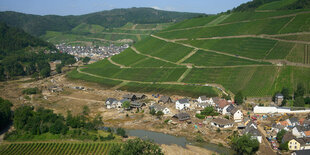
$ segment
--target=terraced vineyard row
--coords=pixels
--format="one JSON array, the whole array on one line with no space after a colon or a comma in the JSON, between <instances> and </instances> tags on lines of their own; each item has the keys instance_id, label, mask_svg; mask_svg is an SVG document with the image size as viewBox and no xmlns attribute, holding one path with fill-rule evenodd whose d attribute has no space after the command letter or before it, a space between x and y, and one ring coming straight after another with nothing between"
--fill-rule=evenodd
<instances>
[{"instance_id":1,"label":"terraced vineyard row","mask_svg":"<svg viewBox=\"0 0 310 155\"><path fill-rule=\"evenodd\" d=\"M89 143L70 143L65 142L63 143L20 143L4 144L0 145L0 155L17 155L21 154L25 155L44 154L44 155L49 154L67 155L71 154L73 155L77 154L81 155L86 154L101 154L99 155L107 154L110 152L109 151L113 145L121 145L117 143L97 143L93 142Z\"/></svg>"}]
</instances>

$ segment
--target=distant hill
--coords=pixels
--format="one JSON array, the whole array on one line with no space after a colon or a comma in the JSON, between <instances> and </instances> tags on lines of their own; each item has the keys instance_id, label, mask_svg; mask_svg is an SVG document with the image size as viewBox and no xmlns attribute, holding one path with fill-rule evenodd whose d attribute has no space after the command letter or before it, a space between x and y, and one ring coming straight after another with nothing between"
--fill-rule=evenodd
<instances>
[{"instance_id":1,"label":"distant hill","mask_svg":"<svg viewBox=\"0 0 310 155\"><path fill-rule=\"evenodd\" d=\"M310 0L252 0L252 1L242 4L239 6L233 9L233 11L237 12L244 11L249 11L257 9L258 10L284 10L291 9L289 10L299 9L303 9L310 8Z\"/></svg>"},{"instance_id":2,"label":"distant hill","mask_svg":"<svg viewBox=\"0 0 310 155\"><path fill-rule=\"evenodd\" d=\"M194 18L180 22L141 40L125 51L108 59L89 65L85 68L72 72L71 77L99 83L123 90L146 92L153 91L157 93L188 94L194 96L206 94L215 94L206 86L212 86L216 92L223 89L234 94L240 91L246 96L259 97L271 96L285 87L289 89L292 94L298 83L303 84L306 93L310 95L310 9L288 9L278 9L278 6L292 6L298 1L288 0L280 1L271 1L258 5L247 11L227 13L204 17Z\"/></svg>"},{"instance_id":3,"label":"distant hill","mask_svg":"<svg viewBox=\"0 0 310 155\"><path fill-rule=\"evenodd\" d=\"M6 24L0 23L0 51L9 52L15 51L23 49L27 47L39 47L39 46L43 47L47 47L51 49L55 49L54 45L53 45L42 40L38 38L34 37L29 34L25 33L23 30L16 28L7 26Z\"/></svg>"},{"instance_id":4,"label":"distant hill","mask_svg":"<svg viewBox=\"0 0 310 155\"><path fill-rule=\"evenodd\" d=\"M75 60L73 56L66 54L57 52L57 50L53 44L44 41L27 33L20 29L14 27L10 27L5 24L0 23L0 81L11 79L17 76L32 75L36 75L36 77L48 77L50 74L50 66L48 62L56 60L62 60L63 65L75 63ZM55 52L46 54L44 51L53 51Z\"/></svg>"},{"instance_id":5,"label":"distant hill","mask_svg":"<svg viewBox=\"0 0 310 155\"><path fill-rule=\"evenodd\" d=\"M6 23L10 26L18 27L22 29L26 32L36 36L40 36L44 34L48 31L66 32L83 23L91 25L98 25L107 28L111 28L122 27L128 23L141 24L166 23L171 22L176 22L191 18L196 17L204 14L191 13L177 12L157 10L150 8L130 8L128 9L114 9L109 11L105 11L75 16L66 16L48 15L44 16L27 14L9 11L4 12L0 12L0 22Z\"/></svg>"}]
</instances>

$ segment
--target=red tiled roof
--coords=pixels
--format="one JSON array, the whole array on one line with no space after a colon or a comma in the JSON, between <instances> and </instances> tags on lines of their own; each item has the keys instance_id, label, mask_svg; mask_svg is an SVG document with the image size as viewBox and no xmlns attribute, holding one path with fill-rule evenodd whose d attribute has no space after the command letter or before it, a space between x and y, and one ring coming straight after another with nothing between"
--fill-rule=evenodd
<instances>
[{"instance_id":1,"label":"red tiled roof","mask_svg":"<svg viewBox=\"0 0 310 155\"><path fill-rule=\"evenodd\" d=\"M288 126L289 125L287 121L280 121L280 124L284 126Z\"/></svg>"},{"instance_id":2,"label":"red tiled roof","mask_svg":"<svg viewBox=\"0 0 310 155\"><path fill-rule=\"evenodd\" d=\"M306 136L310 136L310 131L304 131L304 133Z\"/></svg>"},{"instance_id":3,"label":"red tiled roof","mask_svg":"<svg viewBox=\"0 0 310 155\"><path fill-rule=\"evenodd\" d=\"M303 118L302 117L299 121L300 124L304 124L303 123L305 119Z\"/></svg>"},{"instance_id":4,"label":"red tiled roof","mask_svg":"<svg viewBox=\"0 0 310 155\"><path fill-rule=\"evenodd\" d=\"M221 99L219 102L218 107L223 108L231 103L228 103L225 99Z\"/></svg>"}]
</instances>

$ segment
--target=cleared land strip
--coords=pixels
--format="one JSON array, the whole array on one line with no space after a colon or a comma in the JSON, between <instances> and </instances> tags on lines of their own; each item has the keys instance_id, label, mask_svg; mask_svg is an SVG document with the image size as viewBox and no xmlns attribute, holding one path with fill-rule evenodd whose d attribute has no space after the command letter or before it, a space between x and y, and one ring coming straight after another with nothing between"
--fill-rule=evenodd
<instances>
[{"instance_id":1,"label":"cleared land strip","mask_svg":"<svg viewBox=\"0 0 310 155\"><path fill-rule=\"evenodd\" d=\"M177 81L177 82L181 82L190 72L192 69L193 68L188 68L181 76Z\"/></svg>"},{"instance_id":2,"label":"cleared land strip","mask_svg":"<svg viewBox=\"0 0 310 155\"><path fill-rule=\"evenodd\" d=\"M110 89L115 90L116 90L126 85L127 84L129 83L127 82L123 81L125 82L123 82L116 86Z\"/></svg>"},{"instance_id":3,"label":"cleared land strip","mask_svg":"<svg viewBox=\"0 0 310 155\"><path fill-rule=\"evenodd\" d=\"M188 44L177 42L171 41L167 39L163 38L153 35L150 35L153 37L164 41L169 42L175 43L181 45L192 48L205 51L210 52L211 52L224 55L233 57L243 59L254 61L258 62L262 62L264 60L254 59L250 58L241 56L237 56L233 54L229 54L224 52L214 50L199 48L196 47Z\"/></svg>"},{"instance_id":4,"label":"cleared land strip","mask_svg":"<svg viewBox=\"0 0 310 155\"><path fill-rule=\"evenodd\" d=\"M187 55L177 62L177 64L179 64L183 62L189 58L196 53L199 49L195 48L194 50Z\"/></svg>"},{"instance_id":5,"label":"cleared land strip","mask_svg":"<svg viewBox=\"0 0 310 155\"><path fill-rule=\"evenodd\" d=\"M108 59L108 61L115 65L120 67L121 68L130 68L132 67L128 67L117 63L112 60L110 56Z\"/></svg>"},{"instance_id":6,"label":"cleared land strip","mask_svg":"<svg viewBox=\"0 0 310 155\"><path fill-rule=\"evenodd\" d=\"M70 99L75 100L79 100L89 102L95 102L104 103L106 102L98 100L86 99L79 98L67 96L61 96L61 98Z\"/></svg>"},{"instance_id":7,"label":"cleared land strip","mask_svg":"<svg viewBox=\"0 0 310 155\"><path fill-rule=\"evenodd\" d=\"M198 26L186 28L174 29L175 30L161 31L157 33L163 33L179 31L189 30L203 28L208 27L212 27L228 25L232 24L241 23L253 22L256 21L268 19L277 19L281 18L292 17L297 15L310 13L310 11L305 11L303 12L302 12L291 14L286 15L278 16L269 17L260 19L247 20L232 22L220 24L214 25L210 25Z\"/></svg>"}]
</instances>

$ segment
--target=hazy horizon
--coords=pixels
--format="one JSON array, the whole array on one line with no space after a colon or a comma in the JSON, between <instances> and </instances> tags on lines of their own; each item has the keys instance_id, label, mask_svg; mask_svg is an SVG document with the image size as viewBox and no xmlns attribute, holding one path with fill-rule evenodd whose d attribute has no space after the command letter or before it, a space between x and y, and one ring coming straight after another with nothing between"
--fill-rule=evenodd
<instances>
[{"instance_id":1,"label":"hazy horizon","mask_svg":"<svg viewBox=\"0 0 310 155\"><path fill-rule=\"evenodd\" d=\"M216 0L218 1L210 0L197 0L193 1L183 0L158 0L154 1L148 0L140 1L142 0L130 0L132 1L122 0L107 1L99 0L91 0L87 1L83 0L57 0L51 1L29 0L25 1L21 0L0 0L0 11L12 11L30 14L43 15L59 15L63 16L68 15L79 15L108 10L124 8L141 7L145 7L168 11L187 12L200 13L211 14L215 14L226 11L235 7L241 4L251 0Z\"/></svg>"}]
</instances>

